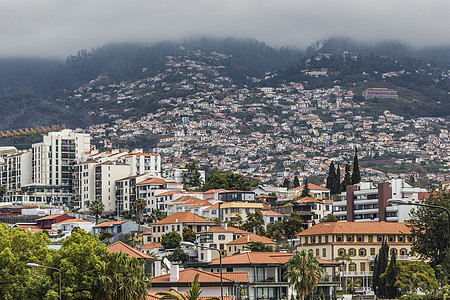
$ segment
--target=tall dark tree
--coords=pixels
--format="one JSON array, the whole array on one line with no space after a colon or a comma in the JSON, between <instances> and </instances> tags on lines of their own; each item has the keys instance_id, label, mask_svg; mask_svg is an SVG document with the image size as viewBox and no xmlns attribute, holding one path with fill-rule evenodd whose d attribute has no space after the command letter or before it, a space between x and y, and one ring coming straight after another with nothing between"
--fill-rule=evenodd
<instances>
[{"instance_id":1,"label":"tall dark tree","mask_svg":"<svg viewBox=\"0 0 450 300\"><path fill-rule=\"evenodd\" d=\"M396 263L396 256L395 251L393 251L389 264L384 275L385 283L385 293L386 297L392 299L397 298L398 294L398 290L395 284L397 280L398 272L398 267Z\"/></svg>"},{"instance_id":2,"label":"tall dark tree","mask_svg":"<svg viewBox=\"0 0 450 300\"><path fill-rule=\"evenodd\" d=\"M331 190L331 194L335 194L334 192L336 177L336 171L335 166L333 161L330 163L329 170L326 182L326 188L330 189Z\"/></svg>"},{"instance_id":3,"label":"tall dark tree","mask_svg":"<svg viewBox=\"0 0 450 300\"><path fill-rule=\"evenodd\" d=\"M341 191L341 181L340 183L341 173L340 167L338 164L336 171L336 176L334 184L334 194L339 194Z\"/></svg>"},{"instance_id":4,"label":"tall dark tree","mask_svg":"<svg viewBox=\"0 0 450 300\"><path fill-rule=\"evenodd\" d=\"M352 184L356 184L360 182L361 180L360 170L359 168L358 155L357 148L355 148L354 160L353 163L352 180Z\"/></svg>"},{"instance_id":5,"label":"tall dark tree","mask_svg":"<svg viewBox=\"0 0 450 300\"><path fill-rule=\"evenodd\" d=\"M430 261L431 266L436 270L439 265L446 270L450 280L450 249L448 248L450 235L449 228L449 217L443 209L437 209L426 207L420 207L410 212L411 219L405 222L411 231L411 237L413 242L412 246L412 250L417 253L423 258ZM444 207L450 210L450 190L445 190L432 192L428 198L423 200L423 204L439 206Z\"/></svg>"},{"instance_id":6,"label":"tall dark tree","mask_svg":"<svg viewBox=\"0 0 450 300\"><path fill-rule=\"evenodd\" d=\"M285 178L283 182L282 187L284 187L288 189L289 191L290 187L290 182L288 178Z\"/></svg>"},{"instance_id":7,"label":"tall dark tree","mask_svg":"<svg viewBox=\"0 0 450 300\"><path fill-rule=\"evenodd\" d=\"M194 161L186 165L186 171L183 172L183 183L188 186L195 187L199 187L203 184L202 183L201 175L197 166Z\"/></svg>"},{"instance_id":8,"label":"tall dark tree","mask_svg":"<svg viewBox=\"0 0 450 300\"><path fill-rule=\"evenodd\" d=\"M386 241L383 241L382 245L377 256L376 255L373 274L373 287L375 294L379 297L385 297L386 285L385 276L381 276L386 270L389 260L389 247Z\"/></svg>"},{"instance_id":9,"label":"tall dark tree","mask_svg":"<svg viewBox=\"0 0 450 300\"><path fill-rule=\"evenodd\" d=\"M350 171L350 165L347 164L345 167L345 173L344 178L341 184L341 191L344 192L346 191L346 187L349 185L352 185L352 181Z\"/></svg>"},{"instance_id":10,"label":"tall dark tree","mask_svg":"<svg viewBox=\"0 0 450 300\"><path fill-rule=\"evenodd\" d=\"M301 195L302 199L304 197L309 197L311 196L310 191L310 190L307 179L305 176L304 183L304 184Z\"/></svg>"},{"instance_id":11,"label":"tall dark tree","mask_svg":"<svg viewBox=\"0 0 450 300\"><path fill-rule=\"evenodd\" d=\"M293 188L299 187L300 185L300 184L299 180L297 176L295 176L293 182Z\"/></svg>"}]
</instances>

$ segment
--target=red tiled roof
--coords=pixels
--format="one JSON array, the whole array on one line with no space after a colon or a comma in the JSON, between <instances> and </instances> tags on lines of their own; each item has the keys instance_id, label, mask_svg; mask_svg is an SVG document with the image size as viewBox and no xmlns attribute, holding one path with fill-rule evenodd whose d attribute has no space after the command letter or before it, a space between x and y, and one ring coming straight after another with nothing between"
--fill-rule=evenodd
<instances>
[{"instance_id":1,"label":"red tiled roof","mask_svg":"<svg viewBox=\"0 0 450 300\"><path fill-rule=\"evenodd\" d=\"M307 196L308 197L304 197L296 201L298 203L312 203L310 202L322 204L322 201L317 200Z\"/></svg>"},{"instance_id":2,"label":"red tiled roof","mask_svg":"<svg viewBox=\"0 0 450 300\"><path fill-rule=\"evenodd\" d=\"M136 185L151 184L163 184L167 183L164 179L160 178L151 178L146 180L145 180L136 184Z\"/></svg>"},{"instance_id":3,"label":"red tiled roof","mask_svg":"<svg viewBox=\"0 0 450 300\"><path fill-rule=\"evenodd\" d=\"M341 263L342 262L331 261L333 260L328 260L317 258L316 259L318 263L323 265L324 264L329 264L340 265Z\"/></svg>"},{"instance_id":4,"label":"red tiled roof","mask_svg":"<svg viewBox=\"0 0 450 300\"><path fill-rule=\"evenodd\" d=\"M182 191L180 190L176 190L174 191L169 191L156 195L155 196L155 197L164 196L168 196L176 194L182 194Z\"/></svg>"},{"instance_id":5,"label":"red tiled roof","mask_svg":"<svg viewBox=\"0 0 450 300\"><path fill-rule=\"evenodd\" d=\"M147 300L158 300L162 297L161 295L157 295L157 292L148 292L146 299ZM225 295L223 297L224 300L235 300L235 296ZM200 296L196 299L201 300L208 300L212 298L212 296ZM171 294L178 296L178 294L174 292L168 292ZM186 295L186 292L179 292L183 295Z\"/></svg>"},{"instance_id":6,"label":"red tiled roof","mask_svg":"<svg viewBox=\"0 0 450 300\"><path fill-rule=\"evenodd\" d=\"M257 235L252 233L250 233L228 243L227 245L247 244L247 243L252 242L260 242L264 244L276 244L274 241L269 238L262 236Z\"/></svg>"},{"instance_id":7,"label":"red tiled roof","mask_svg":"<svg viewBox=\"0 0 450 300\"><path fill-rule=\"evenodd\" d=\"M171 224L180 223L209 223L214 224L214 222L210 221L209 221L190 212L178 212L171 215L159 221L151 225Z\"/></svg>"},{"instance_id":8,"label":"red tiled roof","mask_svg":"<svg viewBox=\"0 0 450 300\"><path fill-rule=\"evenodd\" d=\"M150 250L156 248L164 248L161 243L153 242L151 243L150 243L143 245L138 248L141 250Z\"/></svg>"},{"instance_id":9,"label":"red tiled roof","mask_svg":"<svg viewBox=\"0 0 450 300\"><path fill-rule=\"evenodd\" d=\"M96 228L103 227L107 227L115 225L119 225L124 223L128 221L129 220L124 220L120 221L111 221L102 223L94 226Z\"/></svg>"},{"instance_id":10,"label":"red tiled roof","mask_svg":"<svg viewBox=\"0 0 450 300\"><path fill-rule=\"evenodd\" d=\"M179 278L178 282L192 283L196 274L200 274L198 279L199 283L220 283L220 273L216 273L204 271L193 268L190 268L179 271ZM223 282L249 282L248 272L222 272ZM170 282L170 274L166 274L151 278L153 283L157 283Z\"/></svg>"},{"instance_id":11,"label":"red tiled roof","mask_svg":"<svg viewBox=\"0 0 450 300\"><path fill-rule=\"evenodd\" d=\"M226 232L244 234L249 234L251 233L237 228L235 228L230 226L225 229L219 226L215 226L217 227L212 227L207 230L204 230L197 233L205 233L210 232L208 233L221 232Z\"/></svg>"},{"instance_id":12,"label":"red tiled roof","mask_svg":"<svg viewBox=\"0 0 450 300\"><path fill-rule=\"evenodd\" d=\"M410 234L410 230L405 223L389 222L332 222L328 223L320 223L309 228L297 234L299 236L319 235L328 234L371 234L375 235L380 234Z\"/></svg>"},{"instance_id":13,"label":"red tiled roof","mask_svg":"<svg viewBox=\"0 0 450 300\"><path fill-rule=\"evenodd\" d=\"M120 241L117 242L112 244L106 247L111 253L115 253L120 252L124 253L132 257L140 259L153 259L152 257L140 251L135 249L128 245Z\"/></svg>"},{"instance_id":14,"label":"red tiled roof","mask_svg":"<svg viewBox=\"0 0 450 300\"><path fill-rule=\"evenodd\" d=\"M37 221L47 220L54 219L58 217L66 215L67 214L58 214L56 215L49 215L36 220Z\"/></svg>"},{"instance_id":15,"label":"red tiled roof","mask_svg":"<svg viewBox=\"0 0 450 300\"><path fill-rule=\"evenodd\" d=\"M237 265L242 264L240 265L255 264L266 264L283 265L292 257L293 253L268 252L249 252L235 255L222 258L222 265ZM209 265L213 265L215 266L220 264L218 259L216 259L211 261Z\"/></svg>"},{"instance_id":16,"label":"red tiled roof","mask_svg":"<svg viewBox=\"0 0 450 300\"><path fill-rule=\"evenodd\" d=\"M331 191L331 190L324 187L320 186L310 183L308 183L308 188L311 190L316 190ZM303 190L304 186L304 185L300 186L299 186L295 188L288 190L291 191Z\"/></svg>"},{"instance_id":17,"label":"red tiled roof","mask_svg":"<svg viewBox=\"0 0 450 300\"><path fill-rule=\"evenodd\" d=\"M90 223L90 222L85 220L79 219L69 219L62 221L55 224L71 223L77 222Z\"/></svg>"},{"instance_id":18,"label":"red tiled roof","mask_svg":"<svg viewBox=\"0 0 450 300\"><path fill-rule=\"evenodd\" d=\"M216 204L212 205L205 209L206 210L214 209L218 209L219 208L219 204L220 203L222 202L217 202L219 203L215 203Z\"/></svg>"},{"instance_id":19,"label":"red tiled roof","mask_svg":"<svg viewBox=\"0 0 450 300\"><path fill-rule=\"evenodd\" d=\"M283 216L285 215L274 211L269 210L267 211L261 211L262 215L265 216Z\"/></svg>"}]
</instances>

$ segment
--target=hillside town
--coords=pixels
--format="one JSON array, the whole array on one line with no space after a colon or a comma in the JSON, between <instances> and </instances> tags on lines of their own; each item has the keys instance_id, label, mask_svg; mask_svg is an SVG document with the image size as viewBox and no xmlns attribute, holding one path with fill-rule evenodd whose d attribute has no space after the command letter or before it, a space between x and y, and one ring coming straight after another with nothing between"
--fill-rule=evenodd
<instances>
[{"instance_id":1,"label":"hillside town","mask_svg":"<svg viewBox=\"0 0 450 300\"><path fill-rule=\"evenodd\" d=\"M93 108L88 114L110 121L90 126L88 130L98 146L107 150L114 146L114 141L124 143L139 136L155 136L159 141L157 145L145 150L163 155L165 167L177 168L193 160L199 164L255 177L270 184L279 184L286 178L310 176L325 177L330 161L343 165L350 163L354 148L360 149L360 158L367 161L367 166L362 169L364 179L378 182L394 178L408 179L420 173L427 181L437 183L448 180L449 154L448 120L438 117L418 117L414 118L393 113L387 109L372 111L367 109L370 101L377 97L399 98L398 91L386 89L369 89L360 94L340 87L338 81L333 88L304 89L305 82L292 82L260 87L264 81L276 77L276 73L267 74L265 78L247 78L258 85L250 86L240 86L224 75L231 56L216 52L206 53L199 51L187 51L185 56L166 56L164 68L158 73L149 76L150 70L143 68L142 79L110 85L106 76L102 76L75 90L68 91L59 100L71 107L83 103ZM154 110L142 115L140 104L146 103L149 98L153 99ZM308 69L301 71L312 77L327 76L327 69L320 74ZM385 73L383 78L406 76L407 72L395 72ZM316 60L323 60L326 55L317 55ZM436 74L436 79L449 74ZM417 73L428 72L418 68Z\"/></svg>"},{"instance_id":2,"label":"hillside town","mask_svg":"<svg viewBox=\"0 0 450 300\"><path fill-rule=\"evenodd\" d=\"M85 233L91 233L96 242L104 244L109 253L122 253L139 261L152 284L147 293L147 299L162 299L162 293L169 292L174 286L181 292L188 292L195 279L203 288L204 296L232 299L287 299L300 293L290 281L286 266L298 255L311 255L321 273L313 292L323 295L323 299L335 299L337 294L356 293L372 298L379 293L377 289L377 256L387 247L399 262L421 263L421 257L412 250L413 241L408 223L413 208L433 196L427 189L411 186L402 178L377 181L362 181L350 184L340 194L332 196L329 188L304 181L301 185L291 188L260 184L248 191L230 190L219 188L205 191L185 188L187 169L162 167L166 157L158 153L145 153L140 149L111 149L100 153L90 142L90 134L67 129L46 134L41 142L24 151L9 147L0 148L2 197L0 204L0 220L12 229L34 234L45 231L52 248L62 252L73 239L91 239ZM442 191L448 194L448 181L440 183ZM204 172L197 172L202 182L208 181Z\"/></svg>"}]
</instances>

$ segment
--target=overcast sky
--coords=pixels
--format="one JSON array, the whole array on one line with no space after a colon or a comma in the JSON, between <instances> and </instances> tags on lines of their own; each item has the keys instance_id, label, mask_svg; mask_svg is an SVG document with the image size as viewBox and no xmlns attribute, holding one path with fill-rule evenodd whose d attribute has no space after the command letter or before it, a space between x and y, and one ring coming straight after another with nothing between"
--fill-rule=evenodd
<instances>
[{"instance_id":1,"label":"overcast sky","mask_svg":"<svg viewBox=\"0 0 450 300\"><path fill-rule=\"evenodd\" d=\"M450 45L450 0L316 0L312 1L294 0L95 0L0 0L0 56L31 56L63 58L82 49L89 49L113 42L155 42L163 40L173 40L201 36L254 38L274 46L296 46L304 48L314 41L336 35L347 36L363 41L398 40L414 47L442 45Z\"/></svg>"}]
</instances>

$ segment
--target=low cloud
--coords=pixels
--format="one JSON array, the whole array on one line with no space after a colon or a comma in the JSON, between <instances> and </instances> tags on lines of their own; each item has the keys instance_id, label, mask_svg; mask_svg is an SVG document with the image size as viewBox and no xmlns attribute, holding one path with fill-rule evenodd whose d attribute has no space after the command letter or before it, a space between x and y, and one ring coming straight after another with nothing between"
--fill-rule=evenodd
<instances>
[{"instance_id":1,"label":"low cloud","mask_svg":"<svg viewBox=\"0 0 450 300\"><path fill-rule=\"evenodd\" d=\"M450 44L450 19L448 15L450 8L450 1L436 0L425 1L409 0L384 1L366 0L346 0L342 1L328 0L305 1L289 0L231 0L227 1L205 0L186 1L182 0L149 1L139 0L120 1L114 0L85 0L71 1L49 0L34 1L18 0L11 1L0 0L0 56L34 56L63 58L80 50L94 48L110 42L156 42L164 40L174 40L200 36L254 38L275 46L293 46L304 48L316 40L333 36L347 36L362 41L397 40L413 47L434 46Z\"/></svg>"}]
</instances>

